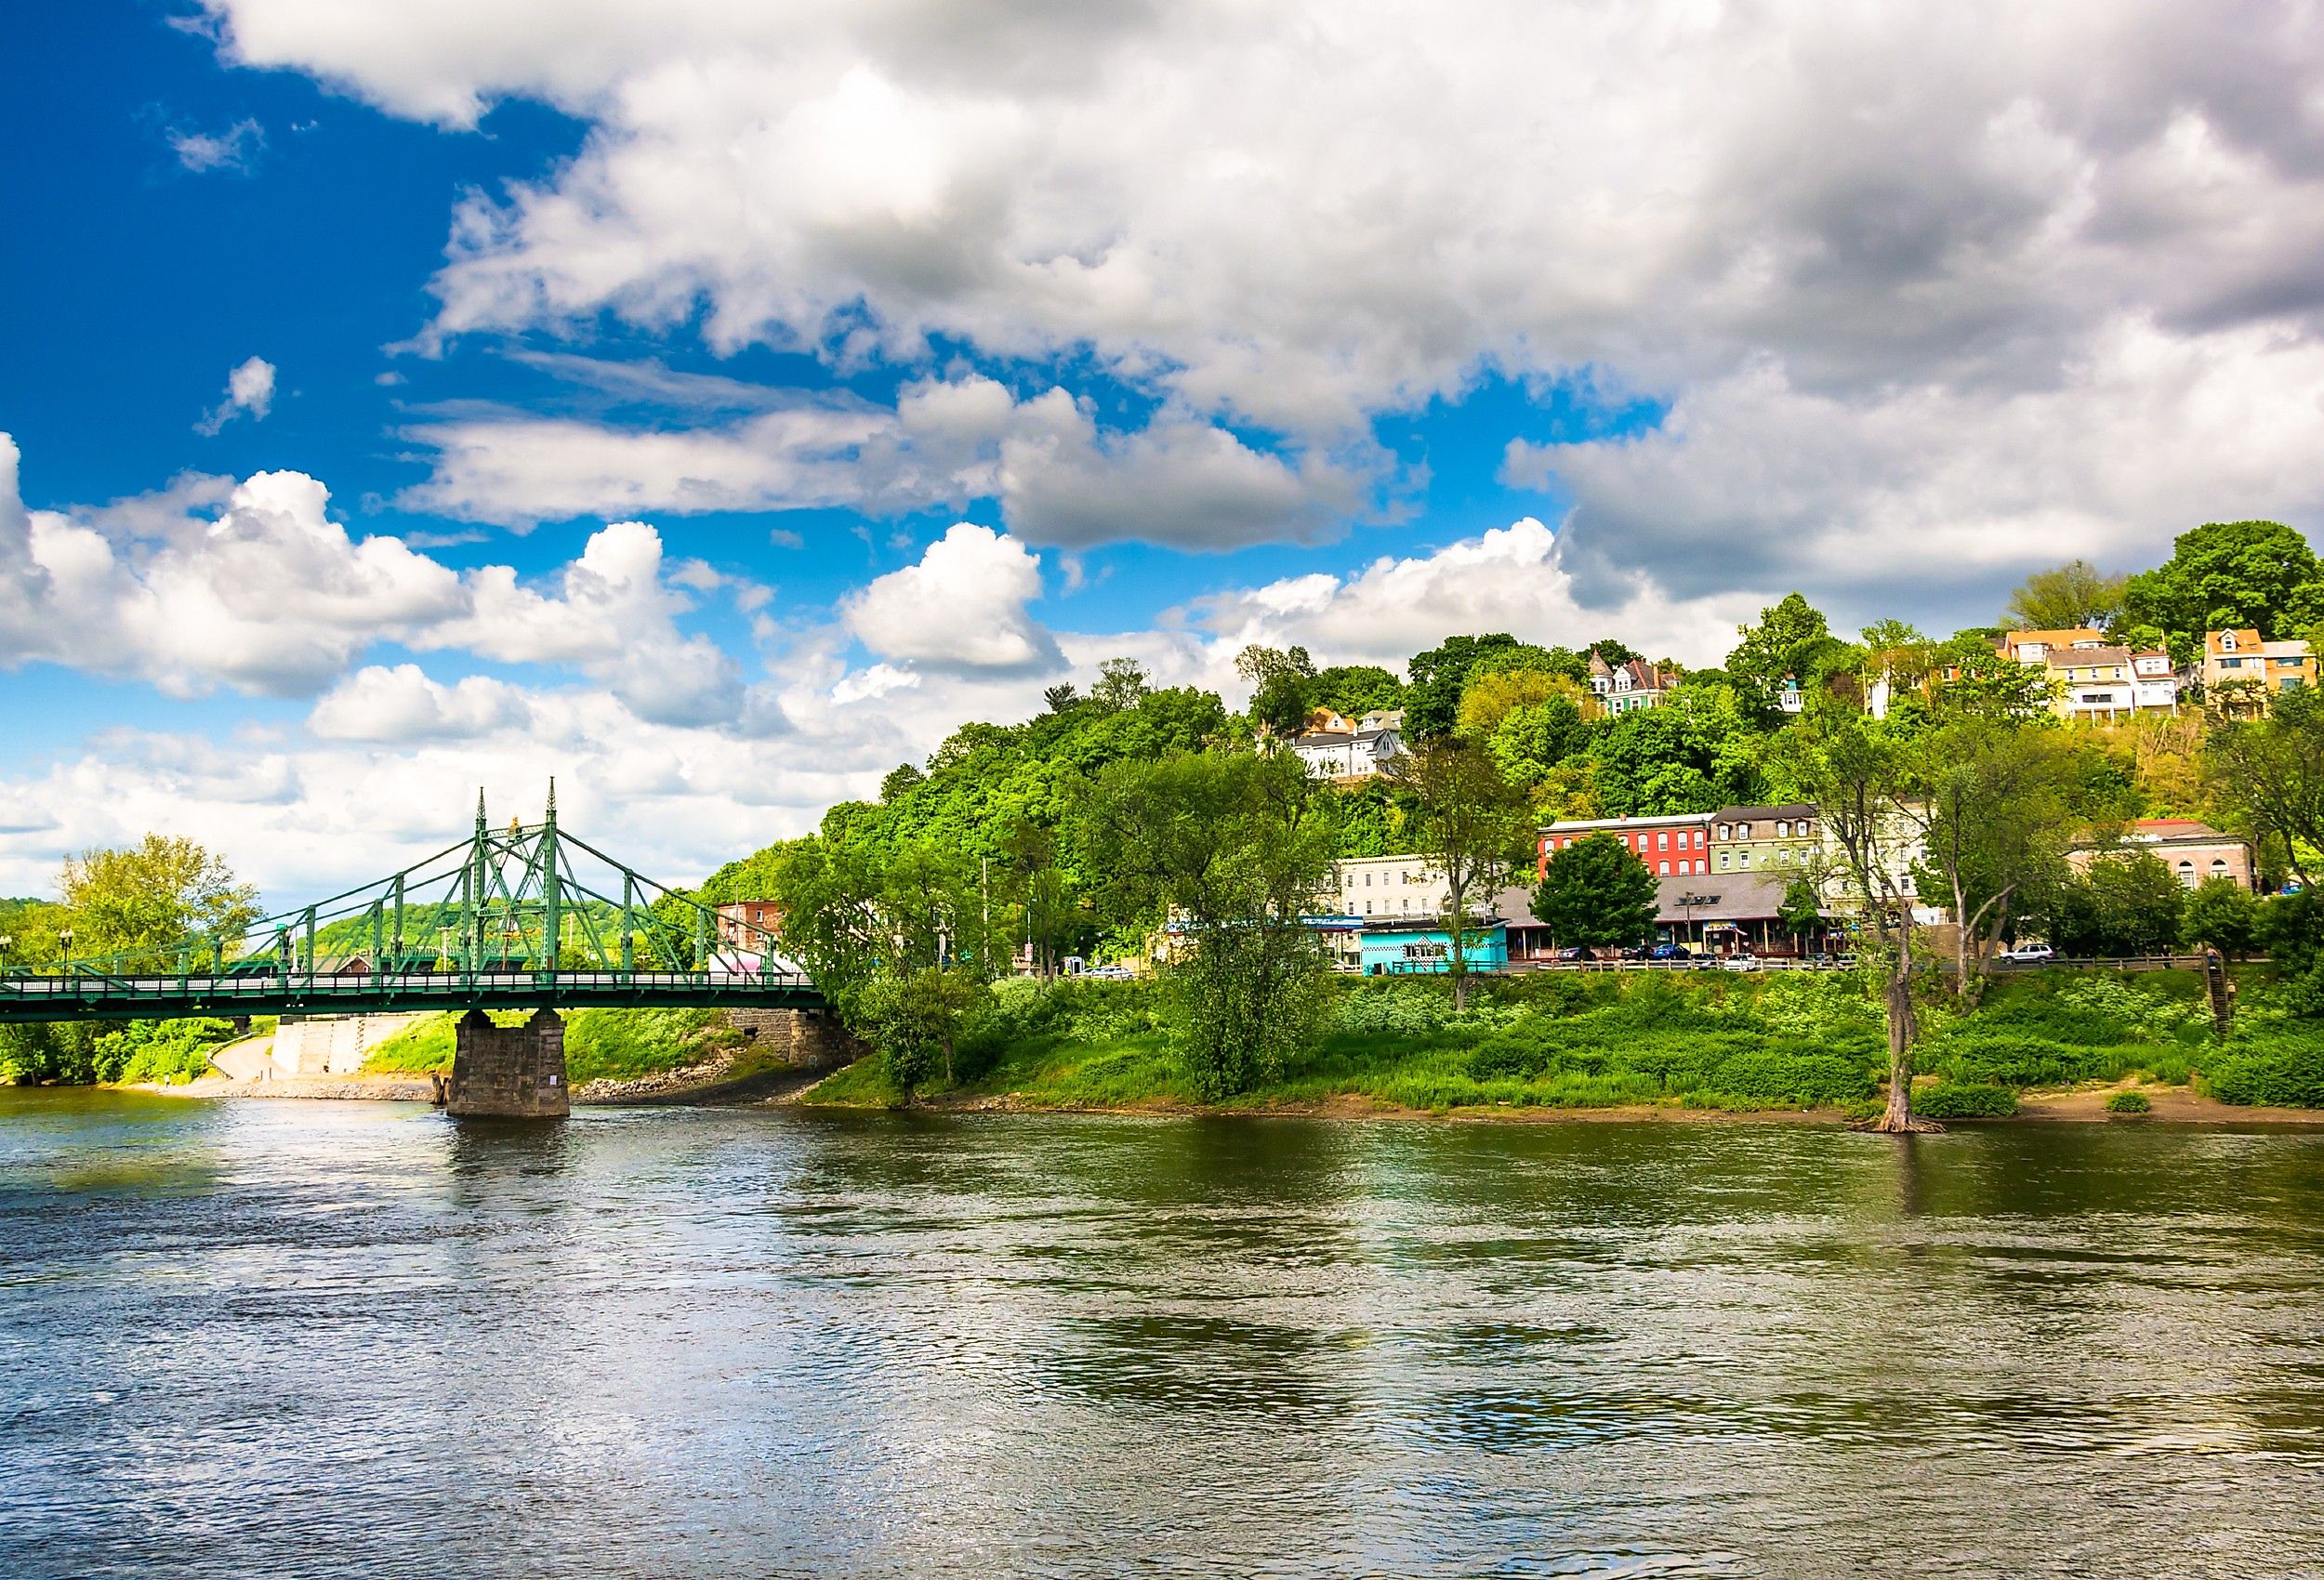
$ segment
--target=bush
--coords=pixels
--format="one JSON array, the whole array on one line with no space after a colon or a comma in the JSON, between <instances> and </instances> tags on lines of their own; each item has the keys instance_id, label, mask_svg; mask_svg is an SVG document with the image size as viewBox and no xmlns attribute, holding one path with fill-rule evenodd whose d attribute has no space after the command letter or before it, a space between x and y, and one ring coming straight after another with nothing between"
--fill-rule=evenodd
<instances>
[{"instance_id":1,"label":"bush","mask_svg":"<svg viewBox=\"0 0 2324 1580\"><path fill-rule=\"evenodd\" d=\"M2204 1085L2219 1101L2240 1106L2324 1107L2324 1043L2304 1037L2280 1036L2233 1045L2212 1062Z\"/></svg>"},{"instance_id":2,"label":"bush","mask_svg":"<svg viewBox=\"0 0 2324 1580\"><path fill-rule=\"evenodd\" d=\"M1913 1105L1916 1114L1936 1120L2007 1118L2018 1113L2018 1093L2007 1086L1987 1084L1959 1084L1946 1080L1930 1088L1914 1093Z\"/></svg>"},{"instance_id":3,"label":"bush","mask_svg":"<svg viewBox=\"0 0 2324 1580\"><path fill-rule=\"evenodd\" d=\"M1720 1064L1709 1084L1719 1092L1769 1105L1839 1106L1862 1099L1870 1091L1876 1076L1868 1062L1797 1044L1779 1044L1730 1057Z\"/></svg>"},{"instance_id":4,"label":"bush","mask_svg":"<svg viewBox=\"0 0 2324 1580\"><path fill-rule=\"evenodd\" d=\"M2094 1062L2088 1048L2011 1033L1981 1031L1956 1034L1926 1064L1948 1082L1967 1086L2065 1086L2089 1078Z\"/></svg>"},{"instance_id":5,"label":"bush","mask_svg":"<svg viewBox=\"0 0 2324 1580\"><path fill-rule=\"evenodd\" d=\"M1441 1033L1452 1018L1450 990L1432 981L1366 982L1341 989L1329 1028L1335 1033L1361 1037L1427 1038Z\"/></svg>"},{"instance_id":6,"label":"bush","mask_svg":"<svg viewBox=\"0 0 2324 1580\"><path fill-rule=\"evenodd\" d=\"M2104 1106L2109 1113L2142 1114L2151 1113L2152 1101L2142 1092L2134 1090L2123 1090L2113 1093L2106 1099Z\"/></svg>"}]
</instances>

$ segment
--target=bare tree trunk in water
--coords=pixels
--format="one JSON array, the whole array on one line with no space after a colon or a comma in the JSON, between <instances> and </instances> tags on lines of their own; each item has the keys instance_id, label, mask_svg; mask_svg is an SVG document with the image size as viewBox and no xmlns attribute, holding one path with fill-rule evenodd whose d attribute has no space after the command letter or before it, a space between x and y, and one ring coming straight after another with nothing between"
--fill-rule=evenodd
<instances>
[{"instance_id":1,"label":"bare tree trunk in water","mask_svg":"<svg viewBox=\"0 0 2324 1580\"><path fill-rule=\"evenodd\" d=\"M1918 1029L1911 995L1911 918L1908 909L1899 919L1897 951L1885 989L1885 1007L1890 1055L1890 1084L1886 1109L1872 1129L1882 1133L1926 1133L1942 1131L1943 1126L1912 1116L1911 1092Z\"/></svg>"}]
</instances>

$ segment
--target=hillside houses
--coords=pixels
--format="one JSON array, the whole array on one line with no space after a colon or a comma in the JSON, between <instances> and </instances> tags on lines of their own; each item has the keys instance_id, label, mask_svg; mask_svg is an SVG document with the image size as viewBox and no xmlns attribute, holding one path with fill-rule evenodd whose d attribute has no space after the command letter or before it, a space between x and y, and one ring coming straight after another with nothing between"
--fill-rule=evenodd
<instances>
[{"instance_id":1,"label":"hillside houses","mask_svg":"<svg viewBox=\"0 0 2324 1580\"><path fill-rule=\"evenodd\" d=\"M1313 777L1353 780L1377 774L1404 754L1403 710L1375 710L1353 720L1327 709L1318 709L1301 732L1287 743Z\"/></svg>"}]
</instances>

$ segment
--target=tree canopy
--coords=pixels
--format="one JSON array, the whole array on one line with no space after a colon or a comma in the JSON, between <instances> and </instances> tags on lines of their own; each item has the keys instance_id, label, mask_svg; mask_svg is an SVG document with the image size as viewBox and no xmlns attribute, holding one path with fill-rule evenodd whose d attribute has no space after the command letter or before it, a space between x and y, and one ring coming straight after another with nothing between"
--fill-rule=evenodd
<instances>
[{"instance_id":1,"label":"tree canopy","mask_svg":"<svg viewBox=\"0 0 2324 1580\"><path fill-rule=\"evenodd\" d=\"M2130 625L2151 627L2166 635L2173 656L2185 663L2200 653L2206 630L2255 627L2267 639L2303 638L2324 615L2324 580L2319 580L2317 558L2302 533L2281 523L2261 520L2206 523L2178 536L2168 562L2130 577L2124 586L2121 619Z\"/></svg>"}]
</instances>

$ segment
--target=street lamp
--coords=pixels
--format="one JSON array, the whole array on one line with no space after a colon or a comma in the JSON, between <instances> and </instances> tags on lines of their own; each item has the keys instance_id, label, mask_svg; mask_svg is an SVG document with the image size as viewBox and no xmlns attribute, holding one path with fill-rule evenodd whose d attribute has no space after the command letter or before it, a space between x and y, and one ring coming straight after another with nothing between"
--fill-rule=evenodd
<instances>
[{"instance_id":1,"label":"street lamp","mask_svg":"<svg viewBox=\"0 0 2324 1580\"><path fill-rule=\"evenodd\" d=\"M13 935L0 935L0 971L5 971L7 964L7 957L15 941Z\"/></svg>"},{"instance_id":2,"label":"street lamp","mask_svg":"<svg viewBox=\"0 0 2324 1580\"><path fill-rule=\"evenodd\" d=\"M71 950L74 936L73 928L68 928L60 930L59 936L63 951L64 974L69 978L71 971Z\"/></svg>"}]
</instances>

